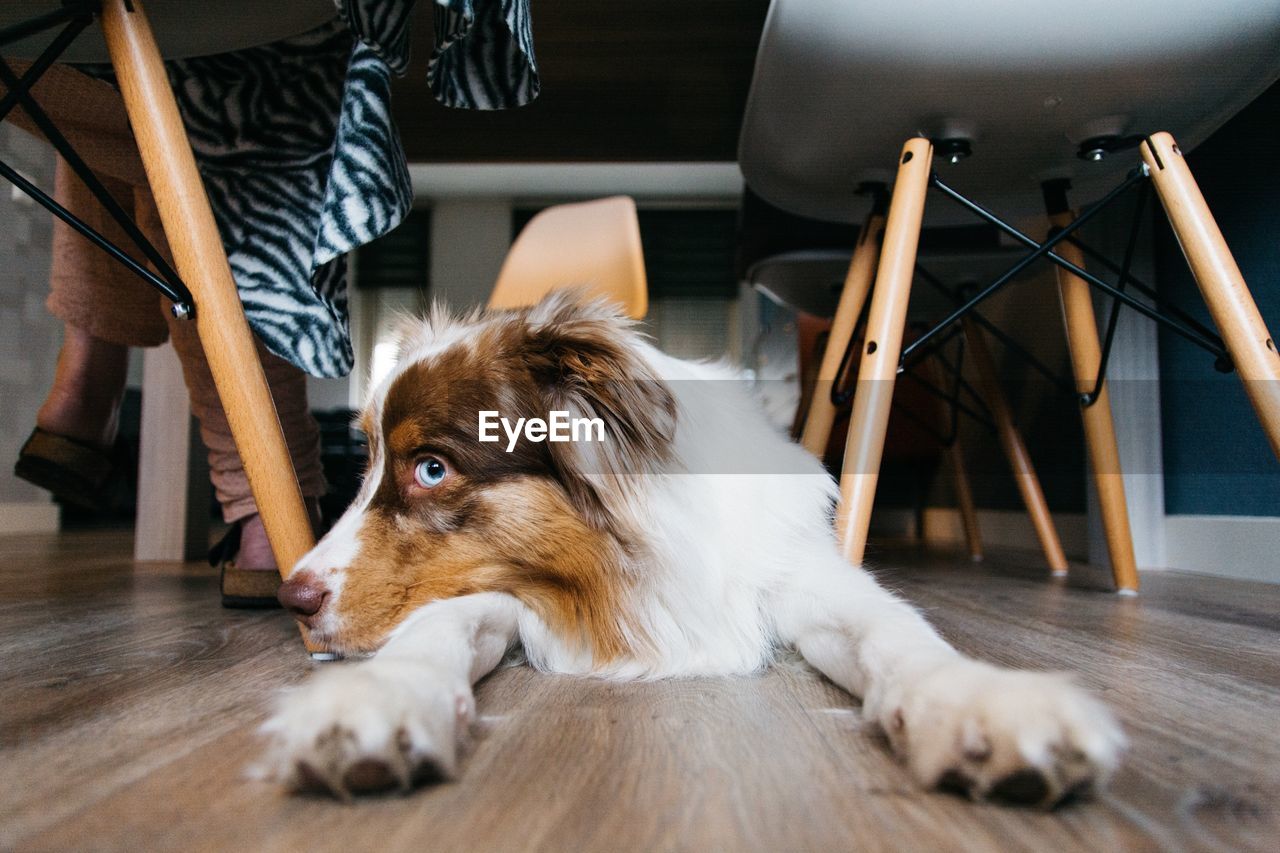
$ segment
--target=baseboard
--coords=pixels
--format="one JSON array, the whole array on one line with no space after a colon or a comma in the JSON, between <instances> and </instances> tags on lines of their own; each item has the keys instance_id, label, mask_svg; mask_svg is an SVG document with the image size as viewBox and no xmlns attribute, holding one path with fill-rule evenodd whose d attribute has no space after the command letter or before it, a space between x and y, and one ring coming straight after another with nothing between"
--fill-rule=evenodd
<instances>
[{"instance_id":1,"label":"baseboard","mask_svg":"<svg viewBox=\"0 0 1280 853\"><path fill-rule=\"evenodd\" d=\"M0 502L0 535L6 535L36 533L57 533L60 528L60 506L47 501L34 502Z\"/></svg>"},{"instance_id":2,"label":"baseboard","mask_svg":"<svg viewBox=\"0 0 1280 853\"><path fill-rule=\"evenodd\" d=\"M1185 515L1170 515L1165 518L1166 544L1166 561L1169 568L1234 578L1266 581L1276 583L1280 581L1280 517Z\"/></svg>"},{"instance_id":3,"label":"baseboard","mask_svg":"<svg viewBox=\"0 0 1280 853\"><path fill-rule=\"evenodd\" d=\"M984 546L1039 550L1040 546L1026 512L1010 510L978 510L978 520ZM945 507L929 507L924 512L925 537L929 542L950 543L962 543L965 535L958 509ZM1085 560L1088 553L1087 519L1084 513L1055 513L1053 517L1065 553L1070 559ZM915 512L904 509L876 509L872 519L872 530L874 534L894 536L916 536Z\"/></svg>"}]
</instances>

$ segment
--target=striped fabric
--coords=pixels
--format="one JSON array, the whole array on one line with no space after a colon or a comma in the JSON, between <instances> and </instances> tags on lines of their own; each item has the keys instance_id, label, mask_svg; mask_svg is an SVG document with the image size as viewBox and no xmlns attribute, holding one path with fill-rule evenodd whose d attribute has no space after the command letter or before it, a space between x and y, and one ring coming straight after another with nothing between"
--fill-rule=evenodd
<instances>
[{"instance_id":1,"label":"striped fabric","mask_svg":"<svg viewBox=\"0 0 1280 853\"><path fill-rule=\"evenodd\" d=\"M335 0L339 14L329 23L303 35L268 45L220 55L167 62L169 73L250 324L271 351L316 376L345 376L353 365L347 311L345 254L395 228L411 207L412 193L405 157L390 111L390 77L408 69L412 0ZM426 70L434 93L447 106L492 109L522 105L537 96L538 84L531 38L529 0L436 0L437 47ZM86 71L109 77L109 69Z\"/></svg>"},{"instance_id":2,"label":"striped fabric","mask_svg":"<svg viewBox=\"0 0 1280 853\"><path fill-rule=\"evenodd\" d=\"M529 0L446 0L438 5L435 17L435 45L427 77L435 97L446 106L487 110L501 109L533 100L540 89L533 48Z\"/></svg>"},{"instance_id":3,"label":"striped fabric","mask_svg":"<svg viewBox=\"0 0 1280 853\"><path fill-rule=\"evenodd\" d=\"M350 29L371 47L394 74L401 75L406 72L410 57L410 33L413 4L411 0L335 0L340 13ZM450 4L450 0L437 0L436 14L441 15Z\"/></svg>"}]
</instances>

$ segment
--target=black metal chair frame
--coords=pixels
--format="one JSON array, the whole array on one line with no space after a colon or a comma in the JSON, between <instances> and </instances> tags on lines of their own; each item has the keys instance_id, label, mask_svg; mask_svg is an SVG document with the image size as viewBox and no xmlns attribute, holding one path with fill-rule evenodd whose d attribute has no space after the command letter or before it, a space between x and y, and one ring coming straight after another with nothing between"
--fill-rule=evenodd
<instances>
[{"instance_id":1,"label":"black metal chair frame","mask_svg":"<svg viewBox=\"0 0 1280 853\"><path fill-rule=\"evenodd\" d=\"M73 213L0 158L0 175L110 256L156 289L172 302L171 310L176 317L189 320L194 314L194 300L188 288L159 251L143 234L135 222L120 206L32 96L31 89L93 20L99 8L98 0L63 0L63 8L0 30L0 50L17 41L62 26L61 30L21 77L17 76L7 62L0 58L0 81L9 89L0 101L0 122L18 106L24 109L34 124L156 271L152 271Z\"/></svg>"},{"instance_id":2,"label":"black metal chair frame","mask_svg":"<svg viewBox=\"0 0 1280 853\"><path fill-rule=\"evenodd\" d=\"M930 187L1031 250L983 288L950 288L917 262L916 273L920 279L952 300L957 308L901 350L898 373L908 376L951 404L953 421L961 411L991 427L991 422L960 402L962 393L967 393L981 405L981 397L959 374L959 363L953 366L944 360L953 376L955 386L948 391L907 369L909 364L927 356L940 354L943 347L962 332L960 321L968 316L998 339L1022 361L1049 379L1056 387L1075 396L1082 408L1094 405L1103 386L1121 307L1127 306L1213 355L1216 370L1231 373L1235 368L1222 340L1213 330L1167 300L1130 272L1151 186L1146 164L1131 170L1120 184L1080 213L1068 226L1053 228L1043 242L1035 240L987 208L946 184L935 171L930 173ZM1096 383L1091 391L1079 392L1074 383L1058 375L976 309L1042 258L1063 268L1112 298ZM1117 264L1073 235L1076 231L1136 186L1140 188L1122 263ZM850 401L854 392L847 379L859 349L856 336L851 336L831 391L831 400L837 407ZM1068 241L1117 277L1114 285L1058 255L1053 248ZM1065 179L1045 182L1041 188L1050 214L1070 210L1066 195L1071 185ZM1152 301L1154 307L1136 298L1127 288Z\"/></svg>"}]
</instances>

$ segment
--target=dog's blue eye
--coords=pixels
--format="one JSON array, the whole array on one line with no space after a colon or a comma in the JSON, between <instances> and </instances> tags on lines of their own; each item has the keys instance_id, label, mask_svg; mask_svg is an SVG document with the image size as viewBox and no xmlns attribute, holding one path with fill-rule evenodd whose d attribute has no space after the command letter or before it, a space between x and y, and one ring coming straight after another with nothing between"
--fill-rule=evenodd
<instances>
[{"instance_id":1,"label":"dog's blue eye","mask_svg":"<svg viewBox=\"0 0 1280 853\"><path fill-rule=\"evenodd\" d=\"M415 479L422 488L431 488L437 486L445 477L447 473L447 467L440 459L433 457L428 457L417 464L415 471Z\"/></svg>"}]
</instances>

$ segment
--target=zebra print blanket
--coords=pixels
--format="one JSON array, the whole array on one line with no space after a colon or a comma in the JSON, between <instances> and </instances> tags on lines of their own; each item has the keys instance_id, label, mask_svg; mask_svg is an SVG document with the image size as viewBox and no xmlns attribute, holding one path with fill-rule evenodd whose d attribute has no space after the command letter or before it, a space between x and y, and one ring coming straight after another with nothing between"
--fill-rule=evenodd
<instances>
[{"instance_id":1,"label":"zebra print blanket","mask_svg":"<svg viewBox=\"0 0 1280 853\"><path fill-rule=\"evenodd\" d=\"M335 0L339 14L332 22L303 35L272 44L221 55L170 61L167 65L250 324L271 351L316 376L345 376L354 364L347 318L346 253L394 229L408 211L413 200L405 158L390 112L390 74L404 74L409 62L409 29L413 0ZM539 86L531 34L529 0L435 0L436 45L426 72L435 97L450 107L494 109L523 105L537 96Z\"/></svg>"}]
</instances>

